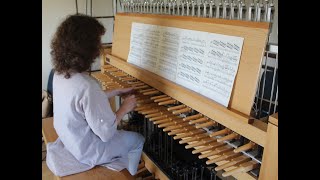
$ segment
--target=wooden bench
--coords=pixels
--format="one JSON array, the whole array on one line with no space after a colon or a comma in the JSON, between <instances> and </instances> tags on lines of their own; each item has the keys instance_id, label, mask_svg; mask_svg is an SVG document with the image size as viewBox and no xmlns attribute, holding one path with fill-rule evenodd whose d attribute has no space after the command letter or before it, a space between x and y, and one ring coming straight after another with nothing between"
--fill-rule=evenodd
<instances>
[{"instance_id":1,"label":"wooden bench","mask_svg":"<svg viewBox=\"0 0 320 180\"><path fill-rule=\"evenodd\" d=\"M102 180L100 179L109 180L134 180L135 178L129 173L127 169L125 169L119 172L111 170L107 168L99 166L97 166L92 169L84 172L72 175L61 177L57 177L58 180ZM42 120L42 133L46 144L49 142L54 142L58 137L58 136L53 126L53 119L51 116L50 118L46 118Z\"/></svg>"}]
</instances>

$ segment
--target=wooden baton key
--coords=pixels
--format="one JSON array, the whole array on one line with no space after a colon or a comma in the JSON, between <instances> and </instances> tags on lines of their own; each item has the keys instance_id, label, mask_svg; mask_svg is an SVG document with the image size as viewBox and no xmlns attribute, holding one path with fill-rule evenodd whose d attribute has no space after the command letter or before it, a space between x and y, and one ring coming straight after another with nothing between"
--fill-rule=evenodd
<instances>
[{"instance_id":1,"label":"wooden baton key","mask_svg":"<svg viewBox=\"0 0 320 180\"><path fill-rule=\"evenodd\" d=\"M186 121L188 121L201 118L203 115L199 113L199 114L194 115L185 117L183 120Z\"/></svg>"},{"instance_id":2,"label":"wooden baton key","mask_svg":"<svg viewBox=\"0 0 320 180\"><path fill-rule=\"evenodd\" d=\"M241 156L234 158L231 159L230 162L228 162L218 166L218 167L215 168L216 171L218 171L232 166L235 165L245 162L250 161L250 157L249 157L245 155L241 155Z\"/></svg>"},{"instance_id":3,"label":"wooden baton key","mask_svg":"<svg viewBox=\"0 0 320 180\"><path fill-rule=\"evenodd\" d=\"M220 135L228 134L230 131L230 130L226 128L224 129L219 131L213 132L210 134L210 137L212 137Z\"/></svg>"},{"instance_id":4,"label":"wooden baton key","mask_svg":"<svg viewBox=\"0 0 320 180\"><path fill-rule=\"evenodd\" d=\"M230 134L229 134L225 136L218 139L216 140L219 142L221 142L234 139L241 137L236 133L232 133Z\"/></svg>"},{"instance_id":5,"label":"wooden baton key","mask_svg":"<svg viewBox=\"0 0 320 180\"><path fill-rule=\"evenodd\" d=\"M256 147L256 144L254 142L250 142L246 144L235 149L234 150L235 154L236 153L243 151L246 151L250 149L252 149Z\"/></svg>"},{"instance_id":6,"label":"wooden baton key","mask_svg":"<svg viewBox=\"0 0 320 180\"><path fill-rule=\"evenodd\" d=\"M208 122L196 125L196 128L200 129L198 128L204 128L212 126L216 124L214 121L211 120Z\"/></svg>"},{"instance_id":7,"label":"wooden baton key","mask_svg":"<svg viewBox=\"0 0 320 180\"><path fill-rule=\"evenodd\" d=\"M200 142L190 144L184 147L187 149L193 148L194 147L201 146L205 144L212 143L210 142L215 142L216 140L217 139L210 137L205 138L198 141Z\"/></svg>"},{"instance_id":8,"label":"wooden baton key","mask_svg":"<svg viewBox=\"0 0 320 180\"><path fill-rule=\"evenodd\" d=\"M185 108L187 106L185 105L177 105L179 106L174 106L166 109L169 111L173 111L179 109Z\"/></svg>"},{"instance_id":9,"label":"wooden baton key","mask_svg":"<svg viewBox=\"0 0 320 180\"><path fill-rule=\"evenodd\" d=\"M224 143L214 142L207 144L205 147L197 149L192 151L192 154L195 154L203 152L214 149L217 147L224 145L225 145Z\"/></svg>"},{"instance_id":10,"label":"wooden baton key","mask_svg":"<svg viewBox=\"0 0 320 180\"><path fill-rule=\"evenodd\" d=\"M240 164L238 168L233 169L229 171L224 172L222 175L224 177L230 176L237 173L242 173L250 171L258 167L259 165L259 163L253 160L251 160L251 161Z\"/></svg>"},{"instance_id":11,"label":"wooden baton key","mask_svg":"<svg viewBox=\"0 0 320 180\"><path fill-rule=\"evenodd\" d=\"M206 133L202 133L204 134L199 134L193 137L183 139L179 141L179 144L182 144L190 142L197 141L203 138L209 137L210 136Z\"/></svg>"},{"instance_id":12,"label":"wooden baton key","mask_svg":"<svg viewBox=\"0 0 320 180\"><path fill-rule=\"evenodd\" d=\"M207 117L203 117L198 119L190 121L189 120L189 124L194 124L203 122L207 122L208 120L208 118Z\"/></svg>"},{"instance_id":13,"label":"wooden baton key","mask_svg":"<svg viewBox=\"0 0 320 180\"><path fill-rule=\"evenodd\" d=\"M201 155L200 154L199 159L201 159L206 158L212 156L223 153L224 152L231 151L234 149L230 146L228 145L224 145L226 146L219 147L212 151Z\"/></svg>"},{"instance_id":14,"label":"wooden baton key","mask_svg":"<svg viewBox=\"0 0 320 180\"><path fill-rule=\"evenodd\" d=\"M175 140L180 139L186 137L193 136L197 134L200 134L207 131L203 130L204 129L195 129L197 130L189 131L189 132L182 135L178 135L172 138Z\"/></svg>"},{"instance_id":15,"label":"wooden baton key","mask_svg":"<svg viewBox=\"0 0 320 180\"><path fill-rule=\"evenodd\" d=\"M233 151L229 151L224 153L221 155L222 156L212 159L211 159L207 161L206 162L207 165L215 163L220 161L227 160L232 158L237 157L241 155L241 153L234 153Z\"/></svg>"},{"instance_id":16,"label":"wooden baton key","mask_svg":"<svg viewBox=\"0 0 320 180\"><path fill-rule=\"evenodd\" d=\"M162 105L175 104L179 101L176 100L170 100L166 101L163 101L158 103L158 105Z\"/></svg>"},{"instance_id":17,"label":"wooden baton key","mask_svg":"<svg viewBox=\"0 0 320 180\"><path fill-rule=\"evenodd\" d=\"M166 95L157 95L159 96L154 96L149 99L154 100L164 98L169 96Z\"/></svg>"}]
</instances>

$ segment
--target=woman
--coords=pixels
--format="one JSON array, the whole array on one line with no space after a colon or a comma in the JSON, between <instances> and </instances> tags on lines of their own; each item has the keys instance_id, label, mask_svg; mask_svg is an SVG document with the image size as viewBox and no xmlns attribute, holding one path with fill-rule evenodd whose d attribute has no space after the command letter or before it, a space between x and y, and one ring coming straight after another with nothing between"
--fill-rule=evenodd
<instances>
[{"instance_id":1,"label":"woman","mask_svg":"<svg viewBox=\"0 0 320 180\"><path fill-rule=\"evenodd\" d=\"M137 133L127 131L117 130L117 126L125 114L133 110L137 104L134 95L127 96L118 111L114 113L111 109L108 98L118 95L128 94L133 90L130 88L122 89L106 92L102 91L99 85L95 80L91 78L87 72L94 61L99 55L101 47L101 37L105 32L104 27L94 18L84 15L73 15L66 18L58 28L51 44L52 51L51 52L53 65L55 72L53 80L53 87L54 127L59 137L54 143L48 143L47 148L47 165L54 174L58 176L64 176L88 170L97 165L105 165L120 170L126 167L132 175L136 174L143 146L144 140L143 136Z\"/></svg>"}]
</instances>

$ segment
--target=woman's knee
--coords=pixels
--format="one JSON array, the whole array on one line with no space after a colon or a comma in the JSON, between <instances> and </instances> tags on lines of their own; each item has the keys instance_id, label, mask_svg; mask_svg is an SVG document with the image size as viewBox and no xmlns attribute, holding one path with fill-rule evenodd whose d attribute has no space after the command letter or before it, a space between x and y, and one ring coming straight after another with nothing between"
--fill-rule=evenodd
<instances>
[{"instance_id":1,"label":"woman's knee","mask_svg":"<svg viewBox=\"0 0 320 180\"><path fill-rule=\"evenodd\" d=\"M122 136L123 141L128 145L129 145L129 147L143 146L144 142L145 142L145 140L144 136L139 133L131 131L125 131L123 130L119 132Z\"/></svg>"},{"instance_id":2,"label":"woman's knee","mask_svg":"<svg viewBox=\"0 0 320 180\"><path fill-rule=\"evenodd\" d=\"M143 145L145 141L145 140L144 136L139 133L135 132L132 132L133 134L132 138L133 137L134 138L133 142L134 140L134 144L140 147L140 146L144 146Z\"/></svg>"}]
</instances>

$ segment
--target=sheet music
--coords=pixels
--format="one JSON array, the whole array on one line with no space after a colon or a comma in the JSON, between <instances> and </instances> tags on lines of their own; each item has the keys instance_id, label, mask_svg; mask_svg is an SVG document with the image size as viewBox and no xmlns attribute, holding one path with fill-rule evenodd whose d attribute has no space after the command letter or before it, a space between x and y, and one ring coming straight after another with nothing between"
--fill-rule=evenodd
<instances>
[{"instance_id":1,"label":"sheet music","mask_svg":"<svg viewBox=\"0 0 320 180\"><path fill-rule=\"evenodd\" d=\"M163 77L185 87L201 94L227 107L229 102L235 78L238 68L244 38L212 33L176 28L138 23L133 23L131 32L130 51L128 58L128 62L139 66Z\"/></svg>"},{"instance_id":2,"label":"sheet music","mask_svg":"<svg viewBox=\"0 0 320 180\"><path fill-rule=\"evenodd\" d=\"M208 45L207 46L208 50L207 57L203 60L205 60L203 68L202 81L201 89L200 94L204 95L212 99L225 106L228 106L235 78L238 68L242 47L243 41L244 39L240 37L236 37L217 34L212 33L208 33L207 38Z\"/></svg>"},{"instance_id":3,"label":"sheet music","mask_svg":"<svg viewBox=\"0 0 320 180\"><path fill-rule=\"evenodd\" d=\"M177 69L178 61L177 62L179 49L180 44L181 30L177 29L178 28L163 27L163 31L161 35L159 47L160 52L159 53L159 57L156 70L155 73L172 81L175 82Z\"/></svg>"},{"instance_id":4,"label":"sheet music","mask_svg":"<svg viewBox=\"0 0 320 180\"><path fill-rule=\"evenodd\" d=\"M144 31L145 26L142 24L137 23L133 23L132 25L130 43L130 48L127 62L140 66L141 65L141 61L143 49L144 35Z\"/></svg>"},{"instance_id":5,"label":"sheet music","mask_svg":"<svg viewBox=\"0 0 320 180\"><path fill-rule=\"evenodd\" d=\"M159 55L159 46L160 36L162 33L162 28L155 25L145 25L143 29L143 35L144 33L143 40L142 49L143 49L142 53L141 62L140 66L143 68L155 73Z\"/></svg>"},{"instance_id":6,"label":"sheet music","mask_svg":"<svg viewBox=\"0 0 320 180\"><path fill-rule=\"evenodd\" d=\"M176 83L188 88L196 92L199 92L201 83L201 77L203 66L203 60L206 56L206 37L207 33L198 31L187 30L183 30L182 33L180 45L178 62L177 73Z\"/></svg>"}]
</instances>

